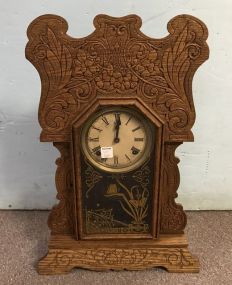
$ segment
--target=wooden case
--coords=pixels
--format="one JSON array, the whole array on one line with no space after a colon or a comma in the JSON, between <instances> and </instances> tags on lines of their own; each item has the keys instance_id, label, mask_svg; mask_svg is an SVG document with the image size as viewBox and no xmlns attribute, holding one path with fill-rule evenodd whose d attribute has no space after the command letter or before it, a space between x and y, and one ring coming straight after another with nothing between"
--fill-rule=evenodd
<instances>
[{"instance_id":1,"label":"wooden case","mask_svg":"<svg viewBox=\"0 0 232 285\"><path fill-rule=\"evenodd\" d=\"M64 19L55 15L44 15L35 19L28 28L29 41L26 48L26 57L33 64L40 74L42 88L39 109L39 121L42 129L41 142L52 142L61 153L61 157L57 159L56 183L58 204L54 206L49 216L48 223L51 233L48 253L39 263L38 270L39 274L51 274L68 273L74 266L96 270L115 269L134 270L161 266L172 272L199 272L199 262L188 250L188 245L184 233L186 222L186 216L181 205L175 203L179 181L178 158L174 157L176 148L185 141L193 141L192 127L195 120L195 113L192 95L192 81L195 71L208 57L208 48L206 41L208 35L206 26L197 18L187 15L181 15L174 18L168 23L169 35L161 39L153 39L140 32L141 20L136 14L118 18L102 15L96 16L94 20L95 32L84 38L76 39L67 35L68 25ZM154 172L154 178L151 183L152 195L151 204L152 210L150 233L126 234L92 234L88 235L83 232L83 206L82 193L83 183L81 179L86 175L82 164L79 138L81 128L86 120L101 106L125 106L139 110L156 127L157 135L153 165L150 170ZM92 183L102 175L91 169Z\"/></svg>"}]
</instances>

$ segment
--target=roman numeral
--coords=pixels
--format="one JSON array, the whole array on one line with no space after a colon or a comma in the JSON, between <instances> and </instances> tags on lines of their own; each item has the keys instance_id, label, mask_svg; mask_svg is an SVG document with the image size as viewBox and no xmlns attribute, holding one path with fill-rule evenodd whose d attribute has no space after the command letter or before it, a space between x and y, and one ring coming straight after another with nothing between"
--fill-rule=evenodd
<instances>
[{"instance_id":1,"label":"roman numeral","mask_svg":"<svg viewBox=\"0 0 232 285\"><path fill-rule=\"evenodd\" d=\"M107 160L107 158L101 158L102 163L103 162L106 162Z\"/></svg>"},{"instance_id":2,"label":"roman numeral","mask_svg":"<svg viewBox=\"0 0 232 285\"><path fill-rule=\"evenodd\" d=\"M135 143L136 142L139 142L144 141L144 138L134 138Z\"/></svg>"},{"instance_id":3,"label":"roman numeral","mask_svg":"<svg viewBox=\"0 0 232 285\"><path fill-rule=\"evenodd\" d=\"M103 122L107 125L109 125L109 123L106 117L105 116L101 116L103 117L101 118Z\"/></svg>"},{"instance_id":4,"label":"roman numeral","mask_svg":"<svg viewBox=\"0 0 232 285\"><path fill-rule=\"evenodd\" d=\"M101 149L100 145L92 149L92 152L96 154L96 155L100 155L101 153Z\"/></svg>"},{"instance_id":5,"label":"roman numeral","mask_svg":"<svg viewBox=\"0 0 232 285\"><path fill-rule=\"evenodd\" d=\"M125 154L125 156L130 162L131 160L127 154Z\"/></svg>"},{"instance_id":6,"label":"roman numeral","mask_svg":"<svg viewBox=\"0 0 232 285\"><path fill-rule=\"evenodd\" d=\"M134 132L141 128L139 125L137 128L136 126L136 128L131 131Z\"/></svg>"},{"instance_id":7,"label":"roman numeral","mask_svg":"<svg viewBox=\"0 0 232 285\"><path fill-rule=\"evenodd\" d=\"M120 113L115 113L115 119L118 120L116 119L120 120Z\"/></svg>"},{"instance_id":8,"label":"roman numeral","mask_svg":"<svg viewBox=\"0 0 232 285\"><path fill-rule=\"evenodd\" d=\"M117 165L118 163L118 156L114 156L114 165Z\"/></svg>"},{"instance_id":9,"label":"roman numeral","mask_svg":"<svg viewBox=\"0 0 232 285\"><path fill-rule=\"evenodd\" d=\"M93 138L89 137L88 140L94 142L99 142L99 137Z\"/></svg>"},{"instance_id":10,"label":"roman numeral","mask_svg":"<svg viewBox=\"0 0 232 285\"><path fill-rule=\"evenodd\" d=\"M125 124L126 126L132 118L132 117L131 115Z\"/></svg>"},{"instance_id":11,"label":"roman numeral","mask_svg":"<svg viewBox=\"0 0 232 285\"><path fill-rule=\"evenodd\" d=\"M99 128L98 128L93 125L92 128L100 132L103 130Z\"/></svg>"},{"instance_id":12,"label":"roman numeral","mask_svg":"<svg viewBox=\"0 0 232 285\"><path fill-rule=\"evenodd\" d=\"M140 151L141 150L133 146L131 149L133 155L134 154L135 155L139 153Z\"/></svg>"}]
</instances>

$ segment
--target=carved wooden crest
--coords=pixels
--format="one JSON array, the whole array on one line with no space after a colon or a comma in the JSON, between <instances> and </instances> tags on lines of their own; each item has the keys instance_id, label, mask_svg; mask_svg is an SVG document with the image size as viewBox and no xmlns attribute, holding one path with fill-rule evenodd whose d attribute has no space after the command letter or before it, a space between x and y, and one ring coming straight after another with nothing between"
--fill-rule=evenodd
<instances>
[{"instance_id":1,"label":"carved wooden crest","mask_svg":"<svg viewBox=\"0 0 232 285\"><path fill-rule=\"evenodd\" d=\"M165 130L165 141L189 141L194 140L191 131L195 118L195 114L191 86L193 76L195 71L208 58L208 48L206 43L207 35L207 29L201 21L191 16L183 15L173 18L168 24L169 35L162 39L152 39L143 34L140 30L142 22L138 16L132 15L120 18L115 18L104 15L97 15L94 20L95 31L85 38L75 39L67 35L68 25L63 18L53 15L47 15L36 18L30 25L28 29L29 42L26 49L26 56L34 65L40 74L42 83L42 92L39 111L39 119L42 130L41 141L70 141L71 126L74 119L80 111L87 106L89 101L97 97L106 96L124 96L139 97L149 106L159 114L162 119L166 121Z\"/></svg>"}]
</instances>

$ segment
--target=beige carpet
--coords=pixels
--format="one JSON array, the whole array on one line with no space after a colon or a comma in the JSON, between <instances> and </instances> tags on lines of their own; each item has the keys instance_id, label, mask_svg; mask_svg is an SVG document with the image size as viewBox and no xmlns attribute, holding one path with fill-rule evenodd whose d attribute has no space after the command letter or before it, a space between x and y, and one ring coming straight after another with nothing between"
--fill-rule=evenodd
<instances>
[{"instance_id":1,"label":"beige carpet","mask_svg":"<svg viewBox=\"0 0 232 285\"><path fill-rule=\"evenodd\" d=\"M232 211L188 212L188 220L187 233L189 237L191 252L199 256L201 265L201 270L199 274L186 274L168 273L161 269L155 269L142 271L96 272L78 269L73 270L70 274L58 276L41 276L36 273L35 266L39 258L43 256L46 252L46 244L49 234L46 223L48 212L44 211L0 211L0 251L1 255L0 264L0 285L16 284L17 285L35 285L40 284L44 285L55 284L69 285L73 284L82 285L125 285L157 285L167 284L176 285L188 285L192 284L213 285L232 285Z\"/></svg>"}]
</instances>

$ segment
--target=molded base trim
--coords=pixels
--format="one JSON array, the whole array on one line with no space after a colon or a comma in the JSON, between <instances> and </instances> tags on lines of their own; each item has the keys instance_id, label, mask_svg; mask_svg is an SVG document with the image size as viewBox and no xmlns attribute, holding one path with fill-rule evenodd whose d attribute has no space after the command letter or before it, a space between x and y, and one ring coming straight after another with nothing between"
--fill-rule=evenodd
<instances>
[{"instance_id":1,"label":"molded base trim","mask_svg":"<svg viewBox=\"0 0 232 285\"><path fill-rule=\"evenodd\" d=\"M45 257L41 259L38 265L38 273L50 275L55 274L64 274L69 272L76 267L99 271L104 270L139 270L156 267L163 267L169 272L190 272L195 273L199 272L199 260L191 254L188 249L188 244L184 234L182 235L162 235L159 240L149 240L99 241L78 241L70 236L58 235L53 235L50 240L48 253Z\"/></svg>"}]
</instances>

